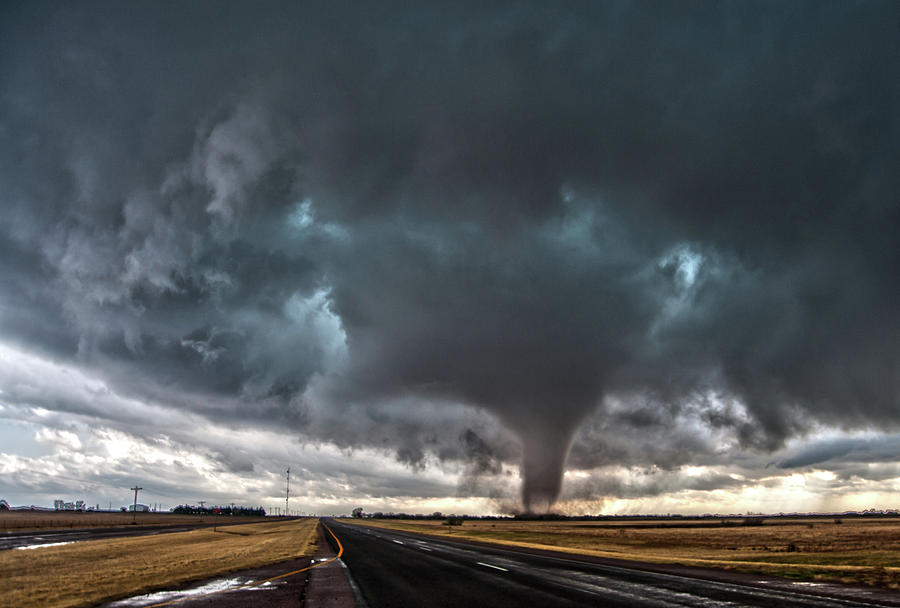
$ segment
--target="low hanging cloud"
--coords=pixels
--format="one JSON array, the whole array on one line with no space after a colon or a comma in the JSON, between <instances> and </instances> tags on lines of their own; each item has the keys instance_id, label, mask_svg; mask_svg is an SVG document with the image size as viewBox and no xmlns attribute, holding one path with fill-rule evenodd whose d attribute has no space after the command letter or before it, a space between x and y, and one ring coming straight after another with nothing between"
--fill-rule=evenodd
<instances>
[{"instance_id":1,"label":"low hanging cloud","mask_svg":"<svg viewBox=\"0 0 900 608\"><path fill-rule=\"evenodd\" d=\"M558 498L566 459L581 468L644 463L671 466L719 458L725 449L773 451L819 426L896 429L900 420L900 212L897 5L889 2L695 5L684 7L654 2L547 6L516 3L481 9L426 4L411 8L270 4L264 13L242 3L161 7L19 5L5 9L0 30L0 281L0 335L4 343L84 368L127 398L242 427L277 429L308 442L388 450L414 469L433 459L462 465L463 488L521 462L524 509L546 509ZM122 411L104 399L67 402L16 392L16 378L5 377L3 399L50 410L78 411L124 424ZM675 435L637 449L622 436L664 437L673 424ZM616 490L593 485L578 496Z\"/></svg>"}]
</instances>

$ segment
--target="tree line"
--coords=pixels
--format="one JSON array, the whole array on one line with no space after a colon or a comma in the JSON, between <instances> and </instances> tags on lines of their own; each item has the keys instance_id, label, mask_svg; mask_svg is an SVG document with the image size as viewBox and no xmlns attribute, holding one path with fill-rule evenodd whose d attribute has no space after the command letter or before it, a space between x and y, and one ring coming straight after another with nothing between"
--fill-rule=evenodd
<instances>
[{"instance_id":1,"label":"tree line","mask_svg":"<svg viewBox=\"0 0 900 608\"><path fill-rule=\"evenodd\" d=\"M263 507L250 508L246 507L219 506L201 507L190 505L180 505L172 509L172 512L178 514L201 515L219 515L255 517L263 517L267 514Z\"/></svg>"}]
</instances>

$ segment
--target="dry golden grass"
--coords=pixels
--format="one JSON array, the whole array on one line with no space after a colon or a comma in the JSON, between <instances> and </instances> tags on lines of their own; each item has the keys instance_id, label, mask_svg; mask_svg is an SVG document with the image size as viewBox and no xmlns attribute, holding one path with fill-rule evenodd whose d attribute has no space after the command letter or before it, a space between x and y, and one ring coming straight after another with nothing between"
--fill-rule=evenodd
<instances>
[{"instance_id":1,"label":"dry golden grass","mask_svg":"<svg viewBox=\"0 0 900 608\"><path fill-rule=\"evenodd\" d=\"M660 521L628 522L626 527L621 521L468 521L452 530L452 536L488 542L658 563L673 563L720 568L814 580L852 582L900 588L900 519L844 519L839 525L832 519L767 520L762 526L739 526L740 519L728 521L729 525L706 525L694 527L660 526ZM364 520L364 524L448 537L448 527L438 521Z\"/></svg>"},{"instance_id":2,"label":"dry golden grass","mask_svg":"<svg viewBox=\"0 0 900 608\"><path fill-rule=\"evenodd\" d=\"M315 545L317 518L269 522L219 528L217 532L208 529L140 537L87 541L61 546L0 552L0 606L9 608L90 606L102 601L132 596L190 581L312 554Z\"/></svg>"},{"instance_id":3,"label":"dry golden grass","mask_svg":"<svg viewBox=\"0 0 900 608\"><path fill-rule=\"evenodd\" d=\"M35 530L111 527L131 525L133 520L140 526L213 523L213 516L187 515L168 513L139 513L135 514L120 512L67 512L45 511L0 511L0 532L20 532ZM240 518L242 522L265 521L265 518ZM229 516L221 516L220 522L233 521Z\"/></svg>"}]
</instances>

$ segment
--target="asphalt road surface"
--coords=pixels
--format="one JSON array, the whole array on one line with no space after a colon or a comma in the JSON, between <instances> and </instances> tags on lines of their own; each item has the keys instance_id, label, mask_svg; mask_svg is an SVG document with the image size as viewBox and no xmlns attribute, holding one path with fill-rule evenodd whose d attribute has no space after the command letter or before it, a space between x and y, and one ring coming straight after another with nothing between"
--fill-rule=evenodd
<instances>
[{"instance_id":1,"label":"asphalt road surface","mask_svg":"<svg viewBox=\"0 0 900 608\"><path fill-rule=\"evenodd\" d=\"M706 579L584 561L575 556L534 555L513 550L460 543L377 528L364 527L332 520L323 521L337 535L344 548L343 559L359 592L370 608L403 607L448 607L489 606L497 608L530 606L553 607L596 606L611 607L762 607L839 608L873 606L900 606L900 593L856 587L797 582L760 576L722 575L718 581Z\"/></svg>"}]
</instances>

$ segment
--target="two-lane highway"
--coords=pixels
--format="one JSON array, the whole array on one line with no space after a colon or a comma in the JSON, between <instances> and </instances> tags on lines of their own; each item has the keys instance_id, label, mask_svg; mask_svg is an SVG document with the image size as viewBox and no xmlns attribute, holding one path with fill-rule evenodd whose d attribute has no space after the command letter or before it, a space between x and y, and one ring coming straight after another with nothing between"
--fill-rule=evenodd
<instances>
[{"instance_id":1,"label":"two-lane highway","mask_svg":"<svg viewBox=\"0 0 900 608\"><path fill-rule=\"evenodd\" d=\"M834 588L834 594L809 595L810 584L761 580L755 585L709 580L592 563L577 559L534 555L499 548L476 546L389 530L325 520L325 524L339 537L344 548L343 559L362 597L370 608L395 607L459 607L476 606L509 607L533 606L560 607L588 606L629 607L759 607L842 608L874 606L900 606L900 596L889 592L821 585L816 588L820 594Z\"/></svg>"}]
</instances>

